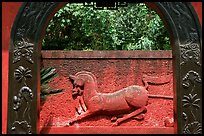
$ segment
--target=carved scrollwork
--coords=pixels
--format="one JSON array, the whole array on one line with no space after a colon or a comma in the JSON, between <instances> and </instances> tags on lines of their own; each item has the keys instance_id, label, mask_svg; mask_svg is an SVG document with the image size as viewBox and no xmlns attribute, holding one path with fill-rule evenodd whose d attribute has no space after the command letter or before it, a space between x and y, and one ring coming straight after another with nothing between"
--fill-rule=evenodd
<instances>
[{"instance_id":1,"label":"carved scrollwork","mask_svg":"<svg viewBox=\"0 0 204 136\"><path fill-rule=\"evenodd\" d=\"M199 45L197 43L193 43L191 42L180 46L181 48L181 56L183 60L181 63L181 65L185 64L186 62L190 60L194 61L197 65L201 66L200 61L199 63L200 53Z\"/></svg>"},{"instance_id":2,"label":"carved scrollwork","mask_svg":"<svg viewBox=\"0 0 204 136\"><path fill-rule=\"evenodd\" d=\"M187 121L188 117L186 113L184 112L182 113L185 123Z\"/></svg>"},{"instance_id":3,"label":"carved scrollwork","mask_svg":"<svg viewBox=\"0 0 204 136\"><path fill-rule=\"evenodd\" d=\"M22 37L26 36L24 37L30 37L34 34L35 34L36 31L38 27L39 23L42 18L42 17L47 10L53 3L54 5L54 2L31 2L33 3L28 3L25 8L22 14L22 16L24 20L21 25L20 30L19 28L17 33L21 35Z\"/></svg>"},{"instance_id":4,"label":"carved scrollwork","mask_svg":"<svg viewBox=\"0 0 204 136\"><path fill-rule=\"evenodd\" d=\"M202 128L200 123L198 122L196 117L195 115L197 111L197 109L200 109L201 105L200 107L199 103L201 100L200 98L196 98L197 96L197 94L192 95L192 94L187 95L189 96L185 95L184 96L182 100L184 109L185 108L188 108L190 112L187 113L192 116L193 116L193 122L191 121L193 123L187 123L189 122L187 114L184 112L183 111L183 116L185 123L183 131L184 134L198 134L202 132Z\"/></svg>"},{"instance_id":5,"label":"carved scrollwork","mask_svg":"<svg viewBox=\"0 0 204 136\"><path fill-rule=\"evenodd\" d=\"M28 125L30 124L26 121L15 121L12 126L14 126L10 129L14 132L15 130L15 134L32 134L31 131L31 125ZM28 131L25 131L26 130Z\"/></svg>"},{"instance_id":6,"label":"carved scrollwork","mask_svg":"<svg viewBox=\"0 0 204 136\"><path fill-rule=\"evenodd\" d=\"M183 133L186 134L202 134L202 127L201 123L197 122L199 121L194 121L194 122L187 124L184 128Z\"/></svg>"},{"instance_id":7,"label":"carved scrollwork","mask_svg":"<svg viewBox=\"0 0 204 136\"><path fill-rule=\"evenodd\" d=\"M13 97L13 110L14 110L16 114L16 118L13 124L12 125L11 131L17 133L25 133L25 132L29 134L30 132L31 134L30 115L30 111L31 105L30 105L32 101L33 97L33 95L32 91L29 87L25 86L21 88L18 94L18 95ZM21 111L19 113L19 110L23 110Z\"/></svg>"},{"instance_id":8,"label":"carved scrollwork","mask_svg":"<svg viewBox=\"0 0 204 136\"><path fill-rule=\"evenodd\" d=\"M164 5L173 12L170 13L172 14L176 17L174 18L173 18L175 23L175 27L177 27L179 32L178 35L181 38L179 38L181 53L182 62L179 64L183 65L187 62L189 61L193 61L194 62L198 65L201 66L200 61L200 51L199 46L200 46L198 33L195 28L192 19L193 21L192 16L184 2L173 2L175 3L169 2L164 2L163 5Z\"/></svg>"},{"instance_id":9,"label":"carved scrollwork","mask_svg":"<svg viewBox=\"0 0 204 136\"><path fill-rule=\"evenodd\" d=\"M13 108L14 110L18 110L19 109L22 102L22 100L26 100L26 102L29 102L29 98L31 101L33 97L33 95L32 91L29 87L25 86L21 88L18 94L18 96L14 96L13 99L14 104Z\"/></svg>"},{"instance_id":10,"label":"carved scrollwork","mask_svg":"<svg viewBox=\"0 0 204 136\"><path fill-rule=\"evenodd\" d=\"M34 44L23 38L20 40L15 42L14 45L14 56L13 63L17 63L16 62L21 60L22 57L25 57L27 61L33 64L34 63L32 59L32 56L34 48Z\"/></svg>"},{"instance_id":11,"label":"carved scrollwork","mask_svg":"<svg viewBox=\"0 0 204 136\"><path fill-rule=\"evenodd\" d=\"M188 61L192 61L198 65L201 66L200 61L199 63L200 53L199 44L197 43L198 37L197 33L190 33L190 36L187 38L189 38L186 42L185 44L181 44L180 46L181 50L181 56L183 60L181 63L181 65L185 64Z\"/></svg>"},{"instance_id":12,"label":"carved scrollwork","mask_svg":"<svg viewBox=\"0 0 204 136\"><path fill-rule=\"evenodd\" d=\"M14 76L18 82L21 82L23 79L26 80L26 78L32 78L31 71L29 68L24 68L23 66L19 66L14 72Z\"/></svg>"},{"instance_id":13,"label":"carved scrollwork","mask_svg":"<svg viewBox=\"0 0 204 136\"><path fill-rule=\"evenodd\" d=\"M192 21L192 16L191 16L189 11L186 5L185 4L187 3L181 2L163 2L163 5L166 5L167 8L173 12L169 12L175 15L173 16L177 16L174 19L176 24L176 28L177 26L181 31L184 30L184 32L186 32L188 28L191 31L195 31L195 28L193 28ZM188 34L188 33L184 33L187 34Z\"/></svg>"},{"instance_id":14,"label":"carved scrollwork","mask_svg":"<svg viewBox=\"0 0 204 136\"><path fill-rule=\"evenodd\" d=\"M26 29L24 28L18 28L16 34L17 37L24 37Z\"/></svg>"},{"instance_id":15,"label":"carved scrollwork","mask_svg":"<svg viewBox=\"0 0 204 136\"><path fill-rule=\"evenodd\" d=\"M33 93L31 89L26 85L26 80L29 78L33 78L31 71L32 70L34 70L28 66L26 62L29 62L31 64L35 64L35 54L33 54L35 49L34 47L34 43L36 35L37 30L39 29L39 25L41 24L46 12L51 8L52 8L52 5L56 5L56 3L54 2L27 2L29 3L24 3L22 7L22 11L19 16L18 23L16 23L16 27L14 31L13 32L14 34L12 38L13 47L12 54L12 59L11 63L13 64L18 62L21 61L21 66L18 66L11 75L15 77L13 78L19 83L23 82L24 86L19 90L21 91L15 90L11 90L18 93L18 95L10 97L12 102L13 102L11 107L9 111L15 111L11 113L11 117L15 119L11 123L11 129L9 126L8 130L12 133L31 133L31 130L35 132L35 126L33 126L33 130L31 129L31 125L34 121L31 122L31 115L30 110L31 104L33 100ZM15 116L12 115L14 113ZM25 64L26 66L22 65Z\"/></svg>"},{"instance_id":16,"label":"carved scrollwork","mask_svg":"<svg viewBox=\"0 0 204 136\"><path fill-rule=\"evenodd\" d=\"M197 108L198 109L202 106L199 105L200 99L201 98L196 98L197 94L192 95L192 94L187 95L189 96L185 95L184 95L182 100L183 104L184 109L185 108L189 108L190 110L191 115L193 116L194 120L197 120L195 115L194 108L197 112Z\"/></svg>"},{"instance_id":17,"label":"carved scrollwork","mask_svg":"<svg viewBox=\"0 0 204 136\"><path fill-rule=\"evenodd\" d=\"M182 100L183 104L184 102L183 107L187 107L186 108L188 107L192 109L194 108L199 109L200 107L200 105L198 104L200 100L200 98L196 98L197 94L191 95L193 94L189 94L189 96L185 95L184 94L184 98Z\"/></svg>"},{"instance_id":18,"label":"carved scrollwork","mask_svg":"<svg viewBox=\"0 0 204 136\"><path fill-rule=\"evenodd\" d=\"M195 87L195 82L200 83L201 83L201 78L198 73L192 70L190 70L185 76L182 80L182 84L183 88L187 89L188 87L189 89L190 85L192 85L192 89L191 92L193 92Z\"/></svg>"},{"instance_id":19,"label":"carved scrollwork","mask_svg":"<svg viewBox=\"0 0 204 136\"><path fill-rule=\"evenodd\" d=\"M31 42L30 42L36 32L37 29L40 21L41 21L42 17L46 11L54 2L33 2L31 3L27 3L27 4L22 14L22 20L24 21L19 22L20 25L18 26L14 39L14 56L13 63L15 63L21 60L22 57L25 57L27 61L31 63L32 64L34 63L32 57L33 52L34 48L34 44Z\"/></svg>"}]
</instances>

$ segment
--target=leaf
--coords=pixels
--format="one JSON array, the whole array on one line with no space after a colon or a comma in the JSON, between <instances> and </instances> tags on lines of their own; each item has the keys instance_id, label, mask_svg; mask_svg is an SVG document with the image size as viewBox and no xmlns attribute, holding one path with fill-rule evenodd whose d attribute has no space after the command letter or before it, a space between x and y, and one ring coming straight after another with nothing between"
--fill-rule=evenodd
<instances>
[{"instance_id":1,"label":"leaf","mask_svg":"<svg viewBox=\"0 0 204 136\"><path fill-rule=\"evenodd\" d=\"M185 99L183 99L182 102L189 103L189 100Z\"/></svg>"},{"instance_id":2,"label":"leaf","mask_svg":"<svg viewBox=\"0 0 204 136\"><path fill-rule=\"evenodd\" d=\"M49 68L43 71L45 72L41 73L42 74L41 77L41 81L45 82L46 80L50 80L56 76L55 69L51 67Z\"/></svg>"},{"instance_id":3,"label":"leaf","mask_svg":"<svg viewBox=\"0 0 204 136\"><path fill-rule=\"evenodd\" d=\"M48 84L51 80L57 76L56 69L52 67L47 67L49 68L41 68L40 74L41 76L41 91L40 89L41 94L39 94L43 97L40 98L44 99L45 98L42 96L56 93L58 93L62 91L62 89L54 89L48 86Z\"/></svg>"},{"instance_id":4,"label":"leaf","mask_svg":"<svg viewBox=\"0 0 204 136\"><path fill-rule=\"evenodd\" d=\"M185 94L183 100L185 99L189 101L190 101L190 97L186 96Z\"/></svg>"},{"instance_id":5,"label":"leaf","mask_svg":"<svg viewBox=\"0 0 204 136\"><path fill-rule=\"evenodd\" d=\"M194 104L199 102L201 100L199 98L197 99L192 103Z\"/></svg>"},{"instance_id":6,"label":"leaf","mask_svg":"<svg viewBox=\"0 0 204 136\"><path fill-rule=\"evenodd\" d=\"M191 105L189 103L185 103L184 102L183 107L189 107Z\"/></svg>"},{"instance_id":7,"label":"leaf","mask_svg":"<svg viewBox=\"0 0 204 136\"><path fill-rule=\"evenodd\" d=\"M192 105L197 108L199 108L201 107L197 104L195 104L193 103Z\"/></svg>"}]
</instances>

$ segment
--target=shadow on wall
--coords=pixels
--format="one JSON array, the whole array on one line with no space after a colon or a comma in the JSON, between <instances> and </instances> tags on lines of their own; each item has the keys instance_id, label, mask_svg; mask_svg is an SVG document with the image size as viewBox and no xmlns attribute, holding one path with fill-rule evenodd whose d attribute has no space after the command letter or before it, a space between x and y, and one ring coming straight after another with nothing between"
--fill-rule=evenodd
<instances>
[{"instance_id":1,"label":"shadow on wall","mask_svg":"<svg viewBox=\"0 0 204 136\"><path fill-rule=\"evenodd\" d=\"M40 127L40 134L48 134L50 130L50 127L48 126L51 126L53 122L53 118L52 115L50 115L50 117L49 115L47 119L46 117L43 125L41 129ZM49 113L51 114L53 113Z\"/></svg>"}]
</instances>

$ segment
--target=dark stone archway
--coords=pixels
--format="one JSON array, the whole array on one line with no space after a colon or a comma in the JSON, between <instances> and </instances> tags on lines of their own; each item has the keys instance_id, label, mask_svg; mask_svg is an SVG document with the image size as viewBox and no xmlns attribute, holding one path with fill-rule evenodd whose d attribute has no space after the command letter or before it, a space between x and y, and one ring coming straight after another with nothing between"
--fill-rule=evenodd
<instances>
[{"instance_id":1,"label":"dark stone archway","mask_svg":"<svg viewBox=\"0 0 204 136\"><path fill-rule=\"evenodd\" d=\"M8 122L7 133L38 133L39 108L40 84L40 73L41 45L45 30L49 21L55 13L59 9L67 3L51 2L27 2L23 3L15 19L11 34L9 50L9 86L8 109ZM173 67L174 75L173 79L174 87L174 104L175 126L175 133L202 133L202 90L201 77L202 67L201 69L202 44L201 27L197 15L192 6L191 3L186 2L155 2L146 4L155 10L163 19L170 34L173 54Z\"/></svg>"}]
</instances>

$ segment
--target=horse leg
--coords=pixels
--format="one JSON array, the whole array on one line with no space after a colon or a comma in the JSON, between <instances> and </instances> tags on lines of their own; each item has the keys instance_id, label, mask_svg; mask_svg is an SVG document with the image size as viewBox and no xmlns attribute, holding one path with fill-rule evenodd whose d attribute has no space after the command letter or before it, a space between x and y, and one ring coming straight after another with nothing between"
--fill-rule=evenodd
<instances>
[{"instance_id":1,"label":"horse leg","mask_svg":"<svg viewBox=\"0 0 204 136\"><path fill-rule=\"evenodd\" d=\"M138 115L133 117L134 119L139 120L143 120L145 115L143 114L145 113L142 113Z\"/></svg>"},{"instance_id":2,"label":"horse leg","mask_svg":"<svg viewBox=\"0 0 204 136\"><path fill-rule=\"evenodd\" d=\"M81 95L80 97L79 102L83 111L86 112L87 111L87 107L86 106L83 98L82 97Z\"/></svg>"},{"instance_id":3,"label":"horse leg","mask_svg":"<svg viewBox=\"0 0 204 136\"><path fill-rule=\"evenodd\" d=\"M87 117L88 116L93 114L93 112L90 112L88 109L87 111L82 113L82 114L79 115L74 117L73 119L69 120L67 125L65 126L69 126L75 122Z\"/></svg>"},{"instance_id":4,"label":"horse leg","mask_svg":"<svg viewBox=\"0 0 204 136\"><path fill-rule=\"evenodd\" d=\"M127 115L122 118L117 119L116 122L114 122L112 126L118 126L120 122L121 123L123 121L124 121L137 115L147 110L146 107L147 106L144 106L134 111Z\"/></svg>"},{"instance_id":5,"label":"horse leg","mask_svg":"<svg viewBox=\"0 0 204 136\"><path fill-rule=\"evenodd\" d=\"M111 118L111 122L115 122L118 118L121 118L125 115L121 114L120 115L116 115Z\"/></svg>"}]
</instances>

